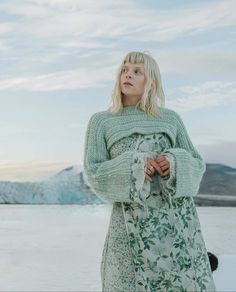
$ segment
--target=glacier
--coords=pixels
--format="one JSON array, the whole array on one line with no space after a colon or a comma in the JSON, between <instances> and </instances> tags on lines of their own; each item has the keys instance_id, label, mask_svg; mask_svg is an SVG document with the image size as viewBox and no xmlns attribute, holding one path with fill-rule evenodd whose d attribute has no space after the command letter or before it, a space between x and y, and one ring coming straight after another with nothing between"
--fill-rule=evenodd
<instances>
[{"instance_id":1,"label":"glacier","mask_svg":"<svg viewBox=\"0 0 236 292\"><path fill-rule=\"evenodd\" d=\"M64 169L55 175L51 177L41 181L37 182L22 182L0 181L0 203L3 204L78 204L82 205L91 204L101 204L104 202L93 193L84 181L83 173L82 171L78 172L78 167L74 166L71 166Z\"/></svg>"},{"instance_id":2,"label":"glacier","mask_svg":"<svg viewBox=\"0 0 236 292\"><path fill-rule=\"evenodd\" d=\"M52 176L37 182L26 182L0 181L0 204L77 204L81 205L96 204L108 204L98 196L96 196L87 184L84 178L83 168L76 165L71 165ZM201 182L198 195L194 197L194 201L197 206L236 206L236 182L235 184L236 169L220 164L206 164L206 171Z\"/></svg>"}]
</instances>

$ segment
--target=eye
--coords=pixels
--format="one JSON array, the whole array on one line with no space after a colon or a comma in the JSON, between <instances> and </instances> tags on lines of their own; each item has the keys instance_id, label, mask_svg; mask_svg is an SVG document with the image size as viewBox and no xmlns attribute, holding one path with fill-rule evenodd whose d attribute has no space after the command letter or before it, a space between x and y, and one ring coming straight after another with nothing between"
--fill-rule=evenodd
<instances>
[{"instance_id":1,"label":"eye","mask_svg":"<svg viewBox=\"0 0 236 292\"><path fill-rule=\"evenodd\" d=\"M135 71L135 74L143 74L141 70L139 69L135 69L134 73Z\"/></svg>"}]
</instances>

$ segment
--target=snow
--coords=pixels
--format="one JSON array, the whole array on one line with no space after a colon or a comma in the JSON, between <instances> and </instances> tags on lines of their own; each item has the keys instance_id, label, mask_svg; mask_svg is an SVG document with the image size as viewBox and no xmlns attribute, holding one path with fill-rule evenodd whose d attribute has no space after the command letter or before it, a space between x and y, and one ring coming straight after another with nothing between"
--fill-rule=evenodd
<instances>
[{"instance_id":1,"label":"snow","mask_svg":"<svg viewBox=\"0 0 236 292\"><path fill-rule=\"evenodd\" d=\"M0 205L0 291L101 291L100 272L100 263L103 246L110 219L111 204L104 205ZM236 281L235 277L236 269L236 208L228 207L199 207L197 208L207 249L217 255L219 260L219 269L212 274L218 291L236 291Z\"/></svg>"}]
</instances>

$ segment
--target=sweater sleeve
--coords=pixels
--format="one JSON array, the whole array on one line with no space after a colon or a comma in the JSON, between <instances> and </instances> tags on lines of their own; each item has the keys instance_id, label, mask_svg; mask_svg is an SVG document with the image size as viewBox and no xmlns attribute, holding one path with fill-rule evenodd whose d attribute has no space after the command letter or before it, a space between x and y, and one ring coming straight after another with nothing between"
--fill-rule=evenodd
<instances>
[{"instance_id":1,"label":"sweater sleeve","mask_svg":"<svg viewBox=\"0 0 236 292\"><path fill-rule=\"evenodd\" d=\"M138 152L135 150L126 151L111 160L108 152L104 132L104 122L101 117L95 114L90 118L85 136L84 155L84 159L83 163L85 176L85 180L93 192L103 200L109 202L140 202L140 198L132 195L132 169L133 155ZM154 158L155 153L149 155ZM148 153L143 153L144 158Z\"/></svg>"},{"instance_id":2,"label":"sweater sleeve","mask_svg":"<svg viewBox=\"0 0 236 292\"><path fill-rule=\"evenodd\" d=\"M192 143L185 127L179 115L176 112L176 119L177 129L176 143L175 147L164 150L163 154L169 154L173 155L175 163L175 184L174 191L170 192L173 198L177 198L183 196L193 196L197 195L202 177L206 169L206 166L201 156L194 147ZM160 177L161 181L165 178ZM163 191L168 191L167 189Z\"/></svg>"}]
</instances>

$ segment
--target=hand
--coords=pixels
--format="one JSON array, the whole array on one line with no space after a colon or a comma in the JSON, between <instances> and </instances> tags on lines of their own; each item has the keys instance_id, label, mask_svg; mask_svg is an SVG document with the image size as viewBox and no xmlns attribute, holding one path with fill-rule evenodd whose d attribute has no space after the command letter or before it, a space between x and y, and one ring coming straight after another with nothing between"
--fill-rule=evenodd
<instances>
[{"instance_id":1,"label":"hand","mask_svg":"<svg viewBox=\"0 0 236 292\"><path fill-rule=\"evenodd\" d=\"M159 174L162 176L166 176L170 174L170 165L168 160L164 155L160 155L154 160L157 162L158 166L159 166L157 170L158 170Z\"/></svg>"},{"instance_id":2,"label":"hand","mask_svg":"<svg viewBox=\"0 0 236 292\"><path fill-rule=\"evenodd\" d=\"M152 179L153 178L151 178L158 168L159 170L160 168L155 160L150 157L147 157L146 162L146 169L145 174L146 172L145 176L146 180L150 181L151 183Z\"/></svg>"},{"instance_id":3,"label":"hand","mask_svg":"<svg viewBox=\"0 0 236 292\"><path fill-rule=\"evenodd\" d=\"M154 161L152 158L148 157L146 161L146 173L145 177L148 181L152 182L152 178L151 178L156 171L161 175L159 176L165 176L169 175L170 171L170 167L169 162L164 155L159 155Z\"/></svg>"}]
</instances>

